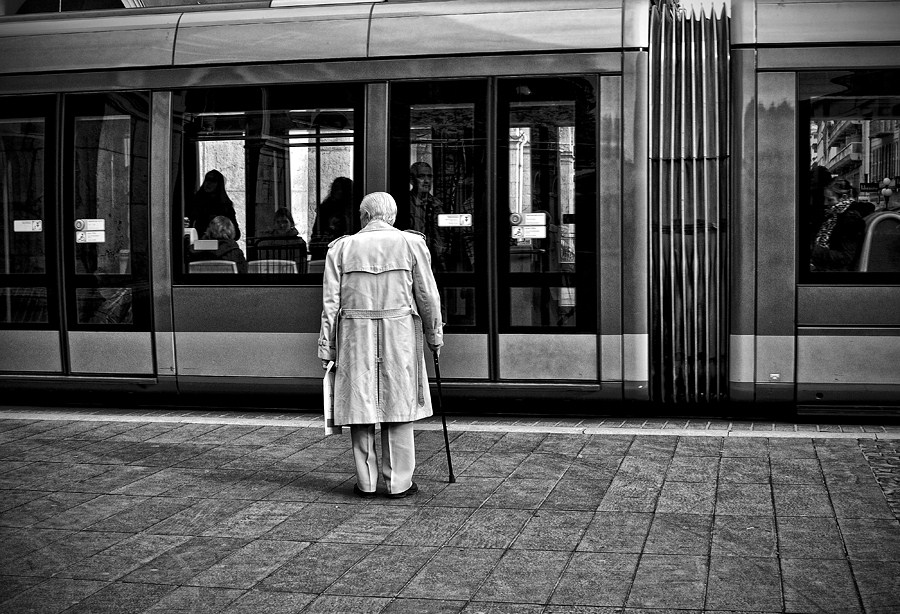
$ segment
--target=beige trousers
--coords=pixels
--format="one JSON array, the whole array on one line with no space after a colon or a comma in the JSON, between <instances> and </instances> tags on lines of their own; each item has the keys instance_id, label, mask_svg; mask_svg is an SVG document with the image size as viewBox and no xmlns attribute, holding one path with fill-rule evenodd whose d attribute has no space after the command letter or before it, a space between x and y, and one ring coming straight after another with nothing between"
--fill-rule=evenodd
<instances>
[{"instance_id":1,"label":"beige trousers","mask_svg":"<svg viewBox=\"0 0 900 614\"><path fill-rule=\"evenodd\" d=\"M382 472L389 494L401 493L411 487L415 466L414 431L412 421L402 423L381 423L381 456ZM365 492L372 492L376 490L378 478L378 463L375 447L375 424L350 425L350 431L359 489Z\"/></svg>"}]
</instances>

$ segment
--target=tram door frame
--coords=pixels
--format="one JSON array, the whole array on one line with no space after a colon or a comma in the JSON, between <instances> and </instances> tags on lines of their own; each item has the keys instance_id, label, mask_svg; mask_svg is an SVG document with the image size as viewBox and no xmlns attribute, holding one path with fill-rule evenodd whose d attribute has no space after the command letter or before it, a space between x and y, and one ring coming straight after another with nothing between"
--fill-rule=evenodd
<instances>
[{"instance_id":1,"label":"tram door frame","mask_svg":"<svg viewBox=\"0 0 900 614\"><path fill-rule=\"evenodd\" d=\"M106 94L67 94L62 99L62 129L59 237L61 241L62 325L65 365L69 374L148 376L155 375L152 305L150 286L150 192L151 96L149 92L123 92Z\"/></svg>"},{"instance_id":2,"label":"tram door frame","mask_svg":"<svg viewBox=\"0 0 900 614\"><path fill-rule=\"evenodd\" d=\"M27 376L52 375L146 379L155 375L150 269L150 92L126 92L110 94L56 94L10 99L2 117L7 125L22 124L21 133L11 129L8 156L33 156L8 163L5 174L15 168L41 174L39 192L37 181L16 187L11 176L5 176L5 252L0 284L4 289L4 320L0 326L0 342L7 349L0 360L0 373ZM23 149L29 139L42 145L35 150ZM107 239L116 244L117 253L110 257ZM34 132L40 122L42 131Z\"/></svg>"},{"instance_id":3,"label":"tram door frame","mask_svg":"<svg viewBox=\"0 0 900 614\"><path fill-rule=\"evenodd\" d=\"M458 267L435 271L444 309L454 309L448 293L470 288L474 292L475 322L469 325L454 325L453 314L445 315L447 343L441 355L444 375L452 378L537 385L562 382L596 384L600 378L599 257L599 206L581 219L587 240L578 245L580 292L579 301L585 304L583 319L577 327L529 325L515 322L511 297L514 290L546 297L553 289L548 286L545 293L537 290L566 276L558 271L515 272L511 267L510 244L512 225L508 189L498 183L509 180L508 136L499 134L502 129L508 132L509 118L497 118L500 111L508 112L513 91L528 91L524 84L530 83L532 88L543 80L573 78L592 83L596 100L590 144L594 163L593 202L597 202L600 195L597 179L602 167L599 158L600 89L602 77L594 72L571 75L540 74L523 77L489 77L390 82L388 90L389 190L398 202L398 228L410 226L411 161L419 159L413 153L410 119L411 106L430 102L436 105L471 105L474 115L470 154L478 161L465 163L472 170L464 179L473 184L467 193L444 204L445 213L468 214L462 204L467 196L475 197L476 207L473 213L474 267ZM423 99L430 85L447 98ZM456 233L457 243L468 229L448 227L446 236ZM433 195L438 196L436 185L443 170L432 168L434 178ZM442 164L436 153L428 161L432 167Z\"/></svg>"}]
</instances>

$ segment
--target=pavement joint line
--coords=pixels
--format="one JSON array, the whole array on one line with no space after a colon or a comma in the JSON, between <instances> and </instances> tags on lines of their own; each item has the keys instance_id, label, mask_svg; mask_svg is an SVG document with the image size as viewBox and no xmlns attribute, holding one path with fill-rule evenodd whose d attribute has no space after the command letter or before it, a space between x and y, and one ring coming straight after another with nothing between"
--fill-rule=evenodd
<instances>
[{"instance_id":1,"label":"pavement joint line","mask_svg":"<svg viewBox=\"0 0 900 614\"><path fill-rule=\"evenodd\" d=\"M498 424L496 420L488 420L482 424L470 419L458 422L452 421L447 424L448 431L568 434L575 435L637 435L754 438L770 438L900 440L900 430L886 430L882 432L831 430L802 430L795 428L788 430L776 430L776 425L788 426L788 423L772 423L772 430L758 430L746 428L747 423L730 422L726 428L711 428L707 425L683 428L662 428L632 426L607 427L601 426L574 426ZM188 411L159 413L150 411L141 414L106 410L36 411L8 410L0 409L0 420L96 421L103 422L209 424L259 426L278 426L300 428L323 428L322 418L317 414L306 417L294 417L280 414L263 417L249 417L245 412L230 414L207 412L201 414ZM431 420L418 423L415 429L425 431L438 431L444 428L435 415Z\"/></svg>"}]
</instances>

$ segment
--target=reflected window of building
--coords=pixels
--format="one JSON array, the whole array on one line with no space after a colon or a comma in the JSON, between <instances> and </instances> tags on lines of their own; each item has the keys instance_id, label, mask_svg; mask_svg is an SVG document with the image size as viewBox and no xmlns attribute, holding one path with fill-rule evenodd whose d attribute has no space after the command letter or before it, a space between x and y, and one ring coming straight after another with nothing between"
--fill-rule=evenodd
<instances>
[{"instance_id":1,"label":"reflected window of building","mask_svg":"<svg viewBox=\"0 0 900 614\"><path fill-rule=\"evenodd\" d=\"M290 276L309 274L322 275L327 244L345 234L354 232L358 224L355 174L358 168L361 91L360 87L287 87L207 89L188 92L179 97L177 119L184 139L180 142L181 154L178 219L183 223L182 273L239 273L269 280L291 282Z\"/></svg>"},{"instance_id":2,"label":"reflected window of building","mask_svg":"<svg viewBox=\"0 0 900 614\"><path fill-rule=\"evenodd\" d=\"M800 156L802 167L808 170L808 180L801 182L800 243L803 279L819 282L857 277L865 273L869 281L890 280L885 274L900 272L900 147L900 90L897 86L900 70L867 70L800 73L801 125L809 146Z\"/></svg>"}]
</instances>

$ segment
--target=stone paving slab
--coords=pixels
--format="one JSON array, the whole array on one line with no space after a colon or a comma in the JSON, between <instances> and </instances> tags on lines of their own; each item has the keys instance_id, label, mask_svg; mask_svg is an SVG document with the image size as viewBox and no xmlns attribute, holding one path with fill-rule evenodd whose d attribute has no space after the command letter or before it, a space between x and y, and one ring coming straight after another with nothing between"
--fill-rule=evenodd
<instances>
[{"instance_id":1,"label":"stone paving slab","mask_svg":"<svg viewBox=\"0 0 900 614\"><path fill-rule=\"evenodd\" d=\"M0 612L91 613L401 613L584 614L900 612L900 429L890 425L823 425L690 420L512 419L453 417L447 422L457 482L449 485L440 419L427 420L416 428L419 495L406 499L359 499L351 493L355 480L348 435L326 437L318 415L235 412L78 410L0 407Z\"/></svg>"}]
</instances>

